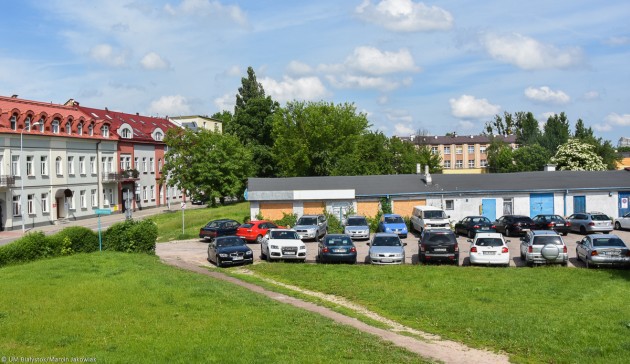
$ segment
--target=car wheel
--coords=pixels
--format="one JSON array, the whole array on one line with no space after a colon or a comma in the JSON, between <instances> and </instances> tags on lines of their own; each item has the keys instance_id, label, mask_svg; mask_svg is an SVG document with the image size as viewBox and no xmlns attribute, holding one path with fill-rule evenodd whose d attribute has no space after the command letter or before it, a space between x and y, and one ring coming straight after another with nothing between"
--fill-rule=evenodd
<instances>
[{"instance_id":1,"label":"car wheel","mask_svg":"<svg viewBox=\"0 0 630 364\"><path fill-rule=\"evenodd\" d=\"M615 222L614 228L617 230L621 230L621 226L619 222Z\"/></svg>"},{"instance_id":2,"label":"car wheel","mask_svg":"<svg viewBox=\"0 0 630 364\"><path fill-rule=\"evenodd\" d=\"M469 230L467 234L467 237L471 239L475 238L474 237L472 230Z\"/></svg>"},{"instance_id":3,"label":"car wheel","mask_svg":"<svg viewBox=\"0 0 630 364\"><path fill-rule=\"evenodd\" d=\"M577 261L581 261L581 259L578 253L577 247L576 249L576 259Z\"/></svg>"},{"instance_id":4,"label":"car wheel","mask_svg":"<svg viewBox=\"0 0 630 364\"><path fill-rule=\"evenodd\" d=\"M525 253L524 255L522 251L521 250L520 255L521 260L525 261Z\"/></svg>"},{"instance_id":5,"label":"car wheel","mask_svg":"<svg viewBox=\"0 0 630 364\"><path fill-rule=\"evenodd\" d=\"M301 262L302 263L306 263L306 259L302 259Z\"/></svg>"},{"instance_id":6,"label":"car wheel","mask_svg":"<svg viewBox=\"0 0 630 364\"><path fill-rule=\"evenodd\" d=\"M257 242L255 243L261 244L262 242L262 235L258 235L255 240Z\"/></svg>"},{"instance_id":7,"label":"car wheel","mask_svg":"<svg viewBox=\"0 0 630 364\"><path fill-rule=\"evenodd\" d=\"M506 228L505 231L505 235L506 237L510 237L511 236L511 232L509 228Z\"/></svg>"},{"instance_id":8,"label":"car wheel","mask_svg":"<svg viewBox=\"0 0 630 364\"><path fill-rule=\"evenodd\" d=\"M568 235L568 232L565 232L561 235L566 236Z\"/></svg>"},{"instance_id":9,"label":"car wheel","mask_svg":"<svg viewBox=\"0 0 630 364\"><path fill-rule=\"evenodd\" d=\"M218 256L215 256L215 261L216 267L221 268L222 266L221 260L220 260Z\"/></svg>"},{"instance_id":10,"label":"car wheel","mask_svg":"<svg viewBox=\"0 0 630 364\"><path fill-rule=\"evenodd\" d=\"M266 254L264 253L263 248L261 243L261 249L260 258L263 260L268 260L268 258Z\"/></svg>"},{"instance_id":11,"label":"car wheel","mask_svg":"<svg viewBox=\"0 0 630 364\"><path fill-rule=\"evenodd\" d=\"M585 262L585 268L587 269L591 269L592 267L592 266L589 262L588 258L585 257L584 264Z\"/></svg>"},{"instance_id":12,"label":"car wheel","mask_svg":"<svg viewBox=\"0 0 630 364\"><path fill-rule=\"evenodd\" d=\"M582 226L584 225L580 226L580 233L582 234L586 234L586 230L584 226Z\"/></svg>"}]
</instances>

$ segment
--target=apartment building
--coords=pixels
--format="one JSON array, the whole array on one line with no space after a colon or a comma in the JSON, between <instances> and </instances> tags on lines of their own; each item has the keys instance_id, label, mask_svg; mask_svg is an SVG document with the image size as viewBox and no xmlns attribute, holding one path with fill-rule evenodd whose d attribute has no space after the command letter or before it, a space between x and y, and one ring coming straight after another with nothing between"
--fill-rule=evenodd
<instances>
[{"instance_id":1,"label":"apartment building","mask_svg":"<svg viewBox=\"0 0 630 364\"><path fill-rule=\"evenodd\" d=\"M223 132L222 128L223 124L221 120L215 119L210 117L197 115L191 115L189 116L185 116L169 117L169 120L177 126L183 128L187 128L195 131L199 129L204 129L218 133L222 133Z\"/></svg>"}]
</instances>

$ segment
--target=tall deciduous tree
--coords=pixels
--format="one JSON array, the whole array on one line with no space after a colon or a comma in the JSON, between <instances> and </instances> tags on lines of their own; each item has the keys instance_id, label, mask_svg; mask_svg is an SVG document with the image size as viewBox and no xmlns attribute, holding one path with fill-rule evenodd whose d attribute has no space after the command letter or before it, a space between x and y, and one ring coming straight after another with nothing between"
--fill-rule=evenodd
<instances>
[{"instance_id":1,"label":"tall deciduous tree","mask_svg":"<svg viewBox=\"0 0 630 364\"><path fill-rule=\"evenodd\" d=\"M541 134L540 128L538 122L531 112L517 112L516 115L516 143L522 145L531 145L536 144L540 142Z\"/></svg>"},{"instance_id":2,"label":"tall deciduous tree","mask_svg":"<svg viewBox=\"0 0 630 364\"><path fill-rule=\"evenodd\" d=\"M549 162L550 156L549 152L543 147L538 144L528 145L522 146L513 152L514 168L515 171L542 171L546 164Z\"/></svg>"},{"instance_id":3,"label":"tall deciduous tree","mask_svg":"<svg viewBox=\"0 0 630 364\"><path fill-rule=\"evenodd\" d=\"M237 137L229 134L221 134L203 129L196 131L188 129L170 129L166 134L164 141L168 147L163 168L163 181L169 186L176 186L187 191L194 196L204 196L210 198L214 205L215 198L234 197L240 197L245 189L247 178L252 174L252 159L251 154L241 143Z\"/></svg>"},{"instance_id":4,"label":"tall deciduous tree","mask_svg":"<svg viewBox=\"0 0 630 364\"><path fill-rule=\"evenodd\" d=\"M558 170L589 171L594 171L607 170L606 166L603 162L601 157L596 154L594 150L594 146L576 139L570 139L559 147L557 153L551 158L551 162L557 165Z\"/></svg>"},{"instance_id":5,"label":"tall deciduous tree","mask_svg":"<svg viewBox=\"0 0 630 364\"><path fill-rule=\"evenodd\" d=\"M544 127L544 132L540 144L548 150L552 155L555 154L559 146L567 142L571 135L569 122L564 112L559 113L561 114L555 114L549 117Z\"/></svg>"},{"instance_id":6,"label":"tall deciduous tree","mask_svg":"<svg viewBox=\"0 0 630 364\"><path fill-rule=\"evenodd\" d=\"M490 172L495 173L503 173L514 172L515 168L512 148L505 142L495 138L491 142L487 150L487 159Z\"/></svg>"},{"instance_id":7,"label":"tall deciduous tree","mask_svg":"<svg viewBox=\"0 0 630 364\"><path fill-rule=\"evenodd\" d=\"M583 142L594 146L594 152L601 157L603 162L609 170L613 170L617 168L617 163L621 160L621 156L617 152L610 141L606 140L605 141L601 138L596 138L591 127L586 127L581 119L577 120L575 128L574 138L578 139Z\"/></svg>"}]
</instances>

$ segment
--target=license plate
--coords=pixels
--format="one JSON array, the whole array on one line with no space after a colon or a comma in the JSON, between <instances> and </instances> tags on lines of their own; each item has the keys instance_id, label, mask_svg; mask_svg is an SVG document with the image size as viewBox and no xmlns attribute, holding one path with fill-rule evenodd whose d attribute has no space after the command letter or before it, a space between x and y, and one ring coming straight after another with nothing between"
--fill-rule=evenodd
<instances>
[{"instance_id":1,"label":"license plate","mask_svg":"<svg viewBox=\"0 0 630 364\"><path fill-rule=\"evenodd\" d=\"M287 255L294 255L297 253L293 252L285 252L282 254Z\"/></svg>"},{"instance_id":2,"label":"license plate","mask_svg":"<svg viewBox=\"0 0 630 364\"><path fill-rule=\"evenodd\" d=\"M495 252L491 251L485 251L484 250L483 255L495 255Z\"/></svg>"},{"instance_id":3,"label":"license plate","mask_svg":"<svg viewBox=\"0 0 630 364\"><path fill-rule=\"evenodd\" d=\"M445 252L448 250L445 248L437 248L433 250L436 252Z\"/></svg>"},{"instance_id":4,"label":"license plate","mask_svg":"<svg viewBox=\"0 0 630 364\"><path fill-rule=\"evenodd\" d=\"M564 226L564 224L556 224L556 226Z\"/></svg>"},{"instance_id":5,"label":"license plate","mask_svg":"<svg viewBox=\"0 0 630 364\"><path fill-rule=\"evenodd\" d=\"M606 252L602 252L605 254L603 255L612 256L617 256L621 253L620 252L610 251Z\"/></svg>"},{"instance_id":6,"label":"license plate","mask_svg":"<svg viewBox=\"0 0 630 364\"><path fill-rule=\"evenodd\" d=\"M243 257L238 256L236 257L232 257L233 262L234 261L243 260Z\"/></svg>"},{"instance_id":7,"label":"license plate","mask_svg":"<svg viewBox=\"0 0 630 364\"><path fill-rule=\"evenodd\" d=\"M392 259L381 259L381 262L387 263L391 263L392 261Z\"/></svg>"},{"instance_id":8,"label":"license plate","mask_svg":"<svg viewBox=\"0 0 630 364\"><path fill-rule=\"evenodd\" d=\"M346 250L344 249L334 249L333 252L340 253L346 252Z\"/></svg>"}]
</instances>

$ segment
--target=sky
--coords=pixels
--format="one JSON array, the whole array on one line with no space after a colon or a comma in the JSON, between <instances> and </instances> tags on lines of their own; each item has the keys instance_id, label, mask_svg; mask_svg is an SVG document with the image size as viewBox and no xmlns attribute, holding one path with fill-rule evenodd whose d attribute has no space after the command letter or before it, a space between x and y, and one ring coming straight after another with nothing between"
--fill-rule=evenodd
<instances>
[{"instance_id":1,"label":"sky","mask_svg":"<svg viewBox=\"0 0 630 364\"><path fill-rule=\"evenodd\" d=\"M481 133L495 114L531 111L542 126L550 114L565 112L572 125L580 118L600 136L616 144L620 137L630 135L630 1L593 0L523 1L501 0L470 1L454 0L424 2L408 0L229 1L195 0L1 0L3 20L0 24L0 95L56 103L74 99L84 106L157 116L208 115L225 110L233 112L235 97L248 66L253 68L266 93L282 105L295 100L355 105L358 112L366 113L372 128L388 135L407 136L423 131L432 135Z\"/></svg>"}]
</instances>

